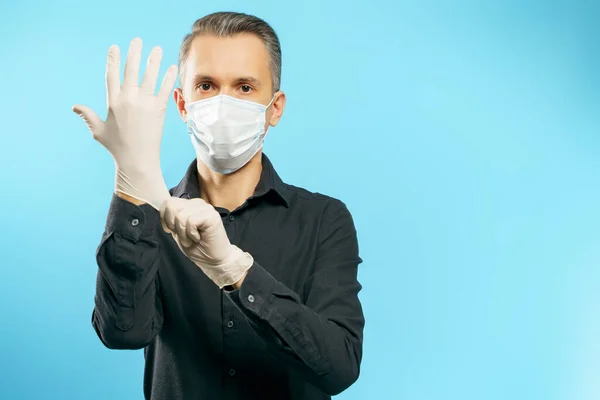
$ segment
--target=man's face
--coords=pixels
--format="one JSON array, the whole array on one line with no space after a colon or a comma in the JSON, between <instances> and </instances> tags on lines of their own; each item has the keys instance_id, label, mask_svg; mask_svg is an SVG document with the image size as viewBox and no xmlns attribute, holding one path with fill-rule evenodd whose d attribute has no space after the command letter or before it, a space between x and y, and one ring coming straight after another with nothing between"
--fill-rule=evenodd
<instances>
[{"instance_id":1,"label":"man's face","mask_svg":"<svg viewBox=\"0 0 600 400\"><path fill-rule=\"evenodd\" d=\"M174 96L182 119L186 122L186 115L185 104L218 95L223 94L237 98L267 105L275 94L275 99L272 106L267 111L265 128L276 125L280 118L285 104L285 95L281 92L273 93L268 51L260 38L250 34L242 34L229 37L218 37L210 35L202 35L195 38L192 42L189 54L186 63L182 67L184 73L181 82L182 87L176 90Z\"/></svg>"}]
</instances>

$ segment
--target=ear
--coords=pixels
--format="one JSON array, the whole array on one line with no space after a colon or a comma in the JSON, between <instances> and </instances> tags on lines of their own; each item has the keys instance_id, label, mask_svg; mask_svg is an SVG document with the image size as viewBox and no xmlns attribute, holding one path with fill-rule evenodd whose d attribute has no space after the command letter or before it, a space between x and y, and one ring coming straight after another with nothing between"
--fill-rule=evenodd
<instances>
[{"instance_id":1,"label":"ear","mask_svg":"<svg viewBox=\"0 0 600 400\"><path fill-rule=\"evenodd\" d=\"M187 114L185 106L185 101L182 90L181 88L176 88L173 95L179 114L184 123L187 119Z\"/></svg>"},{"instance_id":2,"label":"ear","mask_svg":"<svg viewBox=\"0 0 600 400\"><path fill-rule=\"evenodd\" d=\"M281 118L283 114L286 102L286 97L284 92L278 91L275 95L275 99L272 105L272 111L268 120L268 124L273 127L275 127Z\"/></svg>"}]
</instances>

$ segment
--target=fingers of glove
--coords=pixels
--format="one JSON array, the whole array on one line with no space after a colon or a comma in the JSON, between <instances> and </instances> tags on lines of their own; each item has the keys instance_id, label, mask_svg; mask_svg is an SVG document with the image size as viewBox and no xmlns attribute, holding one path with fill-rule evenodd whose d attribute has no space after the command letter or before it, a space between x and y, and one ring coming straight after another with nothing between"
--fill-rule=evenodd
<instances>
[{"instance_id":1,"label":"fingers of glove","mask_svg":"<svg viewBox=\"0 0 600 400\"><path fill-rule=\"evenodd\" d=\"M203 236L209 236L210 233L206 230L211 226L220 223L221 218L219 214L212 205L209 204L200 198L196 198L190 201L191 207L194 211L189 217L187 227L187 235L196 242L200 242Z\"/></svg>"},{"instance_id":2,"label":"fingers of glove","mask_svg":"<svg viewBox=\"0 0 600 400\"><path fill-rule=\"evenodd\" d=\"M177 235L177 237L180 242L182 247L186 249L189 249L193 244L194 246L195 242L191 240L188 236L184 234L185 235Z\"/></svg>"},{"instance_id":3,"label":"fingers of glove","mask_svg":"<svg viewBox=\"0 0 600 400\"><path fill-rule=\"evenodd\" d=\"M197 231L199 236L194 237L204 236L209 237L215 234L219 224L221 224L221 218L218 212L211 207L207 205L207 207L203 207L202 212L197 212L192 215L189 220L188 234L192 236L193 234L189 232L193 230Z\"/></svg>"},{"instance_id":4,"label":"fingers of glove","mask_svg":"<svg viewBox=\"0 0 600 400\"><path fill-rule=\"evenodd\" d=\"M178 212L175 217L175 233L184 247L189 247L192 243L191 239L187 235L187 225L189 217L189 211L183 209Z\"/></svg>"},{"instance_id":5,"label":"fingers of glove","mask_svg":"<svg viewBox=\"0 0 600 400\"><path fill-rule=\"evenodd\" d=\"M166 209L165 215L163 219L164 223L169 231L174 232L176 232L176 225L175 220L178 210L171 207L170 207Z\"/></svg>"},{"instance_id":6,"label":"fingers of glove","mask_svg":"<svg viewBox=\"0 0 600 400\"><path fill-rule=\"evenodd\" d=\"M161 225L164 231L168 233L171 233L171 231L168 227L165 221L167 210L170 207L172 198L170 198L165 201L164 201L159 210L160 219Z\"/></svg>"},{"instance_id":7,"label":"fingers of glove","mask_svg":"<svg viewBox=\"0 0 600 400\"><path fill-rule=\"evenodd\" d=\"M93 137L97 139L102 129L104 124L102 120L93 110L86 106L77 104L72 107L73 112L75 112L79 117L83 119L86 124L91 132Z\"/></svg>"},{"instance_id":8,"label":"fingers of glove","mask_svg":"<svg viewBox=\"0 0 600 400\"><path fill-rule=\"evenodd\" d=\"M185 207L187 200L171 197L163 203L160 209L161 222L164 230L165 226L167 231L175 231L175 218L179 211Z\"/></svg>"},{"instance_id":9,"label":"fingers of glove","mask_svg":"<svg viewBox=\"0 0 600 400\"><path fill-rule=\"evenodd\" d=\"M167 226L162 218L161 219L161 225L163 230L167 233L172 233L172 232Z\"/></svg>"},{"instance_id":10,"label":"fingers of glove","mask_svg":"<svg viewBox=\"0 0 600 400\"><path fill-rule=\"evenodd\" d=\"M161 103L167 104L173 90L177 77L177 73L178 69L176 65L171 65L167 70L164 77L160 88L157 97Z\"/></svg>"},{"instance_id":11,"label":"fingers of glove","mask_svg":"<svg viewBox=\"0 0 600 400\"><path fill-rule=\"evenodd\" d=\"M186 249L190 246L184 246L181 241L181 238L174 232L172 232L172 236L179 248L184 252L186 251Z\"/></svg>"},{"instance_id":12,"label":"fingers of glove","mask_svg":"<svg viewBox=\"0 0 600 400\"><path fill-rule=\"evenodd\" d=\"M147 64L140 88L141 91L145 94L154 95L159 70L162 57L162 49L157 46L152 49L147 61Z\"/></svg>"},{"instance_id":13,"label":"fingers of glove","mask_svg":"<svg viewBox=\"0 0 600 400\"><path fill-rule=\"evenodd\" d=\"M200 243L201 239L201 236L194 219L193 217L192 217L188 219L186 226L186 233L189 238L196 243Z\"/></svg>"},{"instance_id":14,"label":"fingers of glove","mask_svg":"<svg viewBox=\"0 0 600 400\"><path fill-rule=\"evenodd\" d=\"M138 86L139 82L139 68L141 59L142 47L142 41L140 38L136 38L131 41L128 53L125 67L123 84L123 88L130 88Z\"/></svg>"},{"instance_id":15,"label":"fingers of glove","mask_svg":"<svg viewBox=\"0 0 600 400\"><path fill-rule=\"evenodd\" d=\"M109 49L107 57L106 72L106 81L107 99L109 106L115 97L119 94L120 90L120 48L116 45L112 45Z\"/></svg>"}]
</instances>

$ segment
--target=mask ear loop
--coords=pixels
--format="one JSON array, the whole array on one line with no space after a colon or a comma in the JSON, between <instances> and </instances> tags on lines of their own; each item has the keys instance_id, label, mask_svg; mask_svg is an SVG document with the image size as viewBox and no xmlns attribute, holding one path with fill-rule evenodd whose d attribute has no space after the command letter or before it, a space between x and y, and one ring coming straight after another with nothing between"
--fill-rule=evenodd
<instances>
[{"instance_id":1,"label":"mask ear loop","mask_svg":"<svg viewBox=\"0 0 600 400\"><path fill-rule=\"evenodd\" d=\"M273 95L272 99L271 100L266 107L267 110L274 102L276 95Z\"/></svg>"},{"instance_id":2,"label":"mask ear loop","mask_svg":"<svg viewBox=\"0 0 600 400\"><path fill-rule=\"evenodd\" d=\"M265 117L266 115L266 111L274 102L276 95L273 95L272 99L271 100L267 106L266 105L265 112ZM269 124L265 130L264 137L266 137L270 127L270 125ZM266 124L266 121L265 122Z\"/></svg>"}]
</instances>

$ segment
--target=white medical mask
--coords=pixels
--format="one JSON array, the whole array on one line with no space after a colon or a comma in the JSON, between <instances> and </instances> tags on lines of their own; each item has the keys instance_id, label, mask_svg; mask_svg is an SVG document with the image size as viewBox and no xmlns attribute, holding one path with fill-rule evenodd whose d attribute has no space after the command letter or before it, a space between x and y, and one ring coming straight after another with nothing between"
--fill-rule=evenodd
<instances>
[{"instance_id":1,"label":"white medical mask","mask_svg":"<svg viewBox=\"0 0 600 400\"><path fill-rule=\"evenodd\" d=\"M266 134L265 125L267 108L272 104L274 97L267 106L257 103L238 99L225 95L220 95L194 102L186 105L187 117L187 129L198 158L211 169L222 174L229 174L241 168L249 162L252 158L262 147Z\"/></svg>"}]
</instances>

